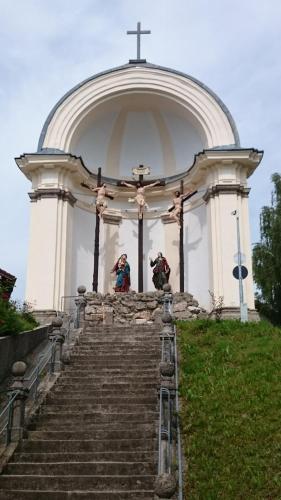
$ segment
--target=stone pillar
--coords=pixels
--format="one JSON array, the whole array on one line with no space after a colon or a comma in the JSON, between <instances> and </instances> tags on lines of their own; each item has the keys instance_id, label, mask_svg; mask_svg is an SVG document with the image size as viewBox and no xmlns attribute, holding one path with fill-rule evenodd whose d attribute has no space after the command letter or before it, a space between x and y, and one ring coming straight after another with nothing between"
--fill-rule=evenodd
<instances>
[{"instance_id":1,"label":"stone pillar","mask_svg":"<svg viewBox=\"0 0 281 500\"><path fill-rule=\"evenodd\" d=\"M32 183L32 190L29 194L31 201L31 216L29 250L27 272L26 301L30 303L34 310L45 313L45 317L48 312L60 310L61 306L61 296L72 295L71 288L72 240L72 232L74 213L74 206L77 200L72 193L81 190L80 183L88 178L89 174L78 157L55 150L47 150L39 154L26 154L16 159L17 164L21 170Z\"/></svg>"},{"instance_id":2,"label":"stone pillar","mask_svg":"<svg viewBox=\"0 0 281 500\"><path fill-rule=\"evenodd\" d=\"M49 335L49 339L51 342L55 342L54 354L53 354L51 362L51 373L60 372L63 366L62 353L62 347L64 343L65 339L65 332L62 328L63 322L62 318L58 316L58 317L54 318L52 322L52 330Z\"/></svg>"},{"instance_id":3,"label":"stone pillar","mask_svg":"<svg viewBox=\"0 0 281 500\"><path fill-rule=\"evenodd\" d=\"M175 473L175 459L177 446L176 441L174 424L175 402L176 391L175 378L174 334L173 321L172 315L168 312L167 304L172 300L171 293L171 287L166 283L164 291L162 320L164 324L163 330L161 331L160 338L162 345L162 355L160 365L160 386L159 391L160 405L160 413L159 432L158 437L159 441L158 458L158 474L155 483L155 492L158 498L172 498L176 491L178 482Z\"/></svg>"},{"instance_id":4,"label":"stone pillar","mask_svg":"<svg viewBox=\"0 0 281 500\"><path fill-rule=\"evenodd\" d=\"M168 216L164 214L161 218L164 225L165 245L165 256L171 268L171 270L169 282L172 288L173 292L179 292L179 225Z\"/></svg>"},{"instance_id":5,"label":"stone pillar","mask_svg":"<svg viewBox=\"0 0 281 500\"><path fill-rule=\"evenodd\" d=\"M24 433L25 419L25 406L26 400L28 396L28 389L24 387L24 376L26 372L27 366L25 362L19 361L13 364L12 368L13 382L11 386L8 391L10 398L14 398L13 397L16 392L16 396L13 403L11 404L8 423L6 443L9 444L13 440L21 439Z\"/></svg>"},{"instance_id":6,"label":"stone pillar","mask_svg":"<svg viewBox=\"0 0 281 500\"><path fill-rule=\"evenodd\" d=\"M248 214L248 199L249 189L241 184L224 184L220 183L209 188L204 195L204 199L207 205L207 216L209 232L209 249L210 289L214 294L216 298L223 296L223 315L235 315L239 316L239 292L238 281L232 276L233 269L237 264L237 242L236 219L232 214L234 210L238 211L240 220L241 238L241 250L245 257L244 265L248 268L249 273L248 277L243 282L244 296L244 300L247 304L249 309L254 309L254 298L252 270L250 238Z\"/></svg>"},{"instance_id":7,"label":"stone pillar","mask_svg":"<svg viewBox=\"0 0 281 500\"><path fill-rule=\"evenodd\" d=\"M77 288L78 296L75 300L76 308L76 317L75 326L76 328L80 328L85 319L85 309L87 302L85 295L86 291L86 287L82 285L81 285Z\"/></svg>"},{"instance_id":8,"label":"stone pillar","mask_svg":"<svg viewBox=\"0 0 281 500\"><path fill-rule=\"evenodd\" d=\"M60 310L61 304L61 297L70 294L70 275L72 240L72 230L73 208L76 199L68 192L62 189L51 188L49 189L39 189L29 194L32 203L31 212L31 231L28 262L26 296L26 300L31 304L34 309L45 310Z\"/></svg>"},{"instance_id":9,"label":"stone pillar","mask_svg":"<svg viewBox=\"0 0 281 500\"><path fill-rule=\"evenodd\" d=\"M104 293L111 293L114 285L114 281L110 272L115 263L115 262L119 255L118 253L119 233L119 226L122 219L121 216L115 215L116 214L105 213L103 217L104 228L104 242L100 257L102 262L104 271L103 278L103 287Z\"/></svg>"}]
</instances>

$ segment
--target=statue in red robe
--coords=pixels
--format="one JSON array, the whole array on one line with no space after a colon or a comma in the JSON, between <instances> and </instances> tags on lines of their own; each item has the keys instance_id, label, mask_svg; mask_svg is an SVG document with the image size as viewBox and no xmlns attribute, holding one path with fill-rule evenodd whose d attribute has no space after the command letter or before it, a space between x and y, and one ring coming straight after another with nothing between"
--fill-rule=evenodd
<instances>
[{"instance_id":1,"label":"statue in red robe","mask_svg":"<svg viewBox=\"0 0 281 500\"><path fill-rule=\"evenodd\" d=\"M159 252L156 259L154 260L150 259L150 267L154 267L153 272L152 280L156 289L158 290L162 290L164 284L168 283L170 274L170 268L166 259L161 252Z\"/></svg>"}]
</instances>

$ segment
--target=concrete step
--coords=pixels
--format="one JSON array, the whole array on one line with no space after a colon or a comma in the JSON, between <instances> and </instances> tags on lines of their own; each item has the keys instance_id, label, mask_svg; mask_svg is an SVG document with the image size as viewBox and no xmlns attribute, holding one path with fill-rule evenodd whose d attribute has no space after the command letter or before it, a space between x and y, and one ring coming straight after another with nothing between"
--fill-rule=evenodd
<instances>
[{"instance_id":1,"label":"concrete step","mask_svg":"<svg viewBox=\"0 0 281 500\"><path fill-rule=\"evenodd\" d=\"M140 345L144 345L155 344L156 342L160 342L160 336L158 333L153 335L149 333L140 335L138 334L132 334L124 333L121 337L121 335L110 334L102 336L91 333L86 332L80 337L79 342L81 344L89 342L98 342L100 341L105 342L109 342L112 346L115 342L126 343L131 343L131 345L136 344Z\"/></svg>"},{"instance_id":2,"label":"concrete step","mask_svg":"<svg viewBox=\"0 0 281 500\"><path fill-rule=\"evenodd\" d=\"M103 350L108 352L108 353L112 352L121 351L135 352L150 353L150 349L156 353L161 349L161 345L160 340L157 342L151 342L145 344L138 342L134 343L130 342L121 342L117 341L113 342L105 341L107 342L95 341L92 340L91 342L86 342L82 341L75 347L75 351L82 350L93 352L97 350Z\"/></svg>"},{"instance_id":3,"label":"concrete step","mask_svg":"<svg viewBox=\"0 0 281 500\"><path fill-rule=\"evenodd\" d=\"M63 421L58 417L54 419L48 419L44 420L41 418L37 421L35 420L29 424L28 431L76 431L78 427L84 428L88 431L102 431L123 432L130 431L142 432L142 435L146 435L146 433L152 433L156 426L156 420L152 423L150 419L148 423L142 422L140 418L138 422L132 421L118 421L116 418L109 422L100 421L99 423L80 419L78 415L76 420L74 417Z\"/></svg>"},{"instance_id":4,"label":"concrete step","mask_svg":"<svg viewBox=\"0 0 281 500\"><path fill-rule=\"evenodd\" d=\"M155 404L157 401L157 391L151 392L143 396L136 393L132 394L122 393L117 397L111 393L110 395L104 395L99 391L98 395L92 396L88 394L81 393L79 394L75 393L70 396L66 395L58 395L55 393L48 395L46 400L47 404L64 405L68 405L77 404L83 408L84 404L94 404L111 405L116 404L120 405L145 404Z\"/></svg>"},{"instance_id":5,"label":"concrete step","mask_svg":"<svg viewBox=\"0 0 281 500\"><path fill-rule=\"evenodd\" d=\"M123 364L129 365L133 363L144 365L159 362L160 358L160 353L148 355L138 354L127 355L121 352L114 353L109 355L102 352L100 354L96 353L88 354L73 354L71 357L71 364L82 364L86 363L90 364L102 364L107 365L111 363L115 364L119 362ZM122 357L120 360L120 356Z\"/></svg>"},{"instance_id":6,"label":"concrete step","mask_svg":"<svg viewBox=\"0 0 281 500\"><path fill-rule=\"evenodd\" d=\"M89 491L94 490L99 491L103 491L107 490L112 491L115 489L128 491L133 490L153 490L155 476L151 475L108 475L104 476L100 475L74 475L70 476L56 475L6 475L4 474L0 476L0 489L5 490L43 490L47 489L51 491L61 490L70 491L74 489L80 491Z\"/></svg>"},{"instance_id":7,"label":"concrete step","mask_svg":"<svg viewBox=\"0 0 281 500\"><path fill-rule=\"evenodd\" d=\"M156 470L155 463L149 462L122 462L120 463L115 461L99 462L67 462L67 465L64 461L60 463L51 463L53 462L43 463L37 462L33 463L19 462L11 462L5 467L4 474L7 475L25 475L40 476L44 475L53 476L59 475L60 476L67 475L65 476L85 475L83 476L99 475L103 476L108 475L126 475L149 475L156 474Z\"/></svg>"},{"instance_id":8,"label":"concrete step","mask_svg":"<svg viewBox=\"0 0 281 500\"><path fill-rule=\"evenodd\" d=\"M123 500L153 500L157 458L157 441L159 365L161 348L159 334L161 328L157 325L138 325L127 327L92 327L88 325L71 356L71 362L63 372L29 427L28 438L21 441L13 457L0 478L0 500Z\"/></svg>"},{"instance_id":9,"label":"concrete step","mask_svg":"<svg viewBox=\"0 0 281 500\"><path fill-rule=\"evenodd\" d=\"M145 369L131 366L129 370L123 367L119 368L100 367L98 368L94 366L92 370L86 369L84 370L80 368L75 370L71 370L71 365L67 365L64 371L60 377L59 382L62 382L66 379L80 380L86 376L90 379L88 380L100 378L107 376L119 376L125 381L135 376L139 381L139 379L149 381L153 380L153 378L159 374L159 368L154 367Z\"/></svg>"},{"instance_id":10,"label":"concrete step","mask_svg":"<svg viewBox=\"0 0 281 500\"><path fill-rule=\"evenodd\" d=\"M127 366L121 365L117 366L113 366L109 364L108 366L99 365L101 366L92 365L92 367L85 366L85 367L82 366L76 367L72 365L66 365L63 377L70 374L74 378L80 376L85 376L94 377L98 375L116 375L120 374L123 378L130 375L133 376L142 376L153 377L157 375L159 371L159 367L154 365L150 366L133 365Z\"/></svg>"},{"instance_id":11,"label":"concrete step","mask_svg":"<svg viewBox=\"0 0 281 500\"><path fill-rule=\"evenodd\" d=\"M39 490L35 491L27 490L12 490L8 491L0 491L0 500L73 500L154 500L154 494L153 490L138 491L136 490L124 491L126 490L104 491L94 490L81 492L83 491L53 491Z\"/></svg>"},{"instance_id":12,"label":"concrete step","mask_svg":"<svg viewBox=\"0 0 281 500\"><path fill-rule=\"evenodd\" d=\"M27 439L22 441L18 451L37 453L43 450L46 452L82 452L105 451L134 451L136 450L149 451L153 452L156 448L156 439L148 439L142 438L140 439L124 439L96 440L92 439L82 440L32 440Z\"/></svg>"},{"instance_id":13,"label":"concrete step","mask_svg":"<svg viewBox=\"0 0 281 500\"><path fill-rule=\"evenodd\" d=\"M50 404L49 402L49 407L52 407L53 412L57 412L66 411L71 413L80 408L80 412L85 411L101 412L106 413L111 413L121 411L156 411L157 407L157 404L139 403L138 404L134 402L130 403L127 402L125 407L123 403L116 404L94 403L86 403L81 406L77 403L69 404L66 405L57 403L55 404Z\"/></svg>"},{"instance_id":14,"label":"concrete step","mask_svg":"<svg viewBox=\"0 0 281 500\"><path fill-rule=\"evenodd\" d=\"M129 371L131 366L134 371L137 368L151 369L156 368L160 360L161 359L157 360L153 358L145 360L136 358L134 359L127 359L119 356L112 358L104 358L102 357L98 358L96 357L91 360L85 359L84 360L80 358L71 360L71 367L78 370L85 369L91 370L96 369L100 367L105 368L122 368Z\"/></svg>"},{"instance_id":15,"label":"concrete step","mask_svg":"<svg viewBox=\"0 0 281 500\"><path fill-rule=\"evenodd\" d=\"M157 397L157 386L147 388L137 387L133 388L135 389L125 387L121 390L115 391L117 390L113 388L108 390L101 388L89 388L81 390L75 389L69 389L59 388L53 392L51 397L56 397L76 399L91 398L89 399L96 398L98 399L103 398L116 397L116 394L120 393L120 398L125 397L135 397L136 395L139 397Z\"/></svg>"},{"instance_id":16,"label":"concrete step","mask_svg":"<svg viewBox=\"0 0 281 500\"><path fill-rule=\"evenodd\" d=\"M28 438L31 440L76 440L80 439L82 440L93 439L98 440L123 439L141 439L144 437L147 439L152 438L156 438L156 429L153 428L149 429L144 433L142 429L129 430L115 429L88 429L84 430L67 430L69 429L61 430L41 430L29 431Z\"/></svg>"},{"instance_id":17,"label":"concrete step","mask_svg":"<svg viewBox=\"0 0 281 500\"><path fill-rule=\"evenodd\" d=\"M93 381L89 383L83 381L83 390L87 391L96 390L101 389L99 390L107 391L111 390L115 391L115 394L119 392L135 390L139 391L142 390L147 390L154 389L158 386L157 384L157 380L153 382L144 380L141 384L139 380L134 381L130 380L126 382L122 380L117 383L113 381L109 382L105 381L106 382L98 381ZM71 383L71 388L68 383L63 383L61 379L54 387L53 391L56 393L62 391L66 394L68 392L74 392L78 391L81 392L81 383Z\"/></svg>"},{"instance_id":18,"label":"concrete step","mask_svg":"<svg viewBox=\"0 0 281 500\"><path fill-rule=\"evenodd\" d=\"M83 337L75 347L75 350L83 349L91 351L95 351L97 349L104 350L108 350L108 353L114 352L117 350L122 350L130 352L138 351L143 352L148 354L150 353L149 349L151 348L153 352L161 351L161 343L160 338L147 341L142 341L129 338L125 339L121 341L115 338L107 339L104 341L100 339L96 339L91 337Z\"/></svg>"},{"instance_id":19,"label":"concrete step","mask_svg":"<svg viewBox=\"0 0 281 500\"><path fill-rule=\"evenodd\" d=\"M136 325L132 324L129 326L119 326L114 325L107 328L104 326L101 327L97 326L92 326L86 323L84 335L88 333L94 335L98 335L106 337L108 335L116 335L121 337L126 334L131 336L136 335L154 335L158 333L161 329L161 325L150 324L148 325L144 324L140 325Z\"/></svg>"},{"instance_id":20,"label":"concrete step","mask_svg":"<svg viewBox=\"0 0 281 500\"><path fill-rule=\"evenodd\" d=\"M121 384L122 383L135 384L137 380L139 384L146 383L152 384L158 382L159 374L158 370L151 373L144 374L143 372L123 375L120 371L116 372L103 372L99 371L99 373L88 375L84 373L76 375L69 372L62 374L58 382L55 387L58 387L58 384L64 385L75 384L80 384L80 386L86 384L110 384L110 382Z\"/></svg>"},{"instance_id":21,"label":"concrete step","mask_svg":"<svg viewBox=\"0 0 281 500\"><path fill-rule=\"evenodd\" d=\"M125 424L130 423L137 425L147 423L155 422L158 418L158 413L155 408L154 411L146 411L142 408L137 407L136 409L130 407L130 411L124 411L116 412L116 410L111 412L93 411L84 411L82 415L81 411L76 406L75 410L69 411L63 407L60 407L60 413L55 412L53 405L49 407L44 407L43 412L37 417L43 425L44 421L51 425L55 425L58 421L68 425L72 423L79 425L88 425L89 423L96 424L110 424L113 422L118 422L118 424L125 423Z\"/></svg>"},{"instance_id":22,"label":"concrete step","mask_svg":"<svg viewBox=\"0 0 281 500\"><path fill-rule=\"evenodd\" d=\"M48 453L44 452L32 453L18 452L13 455L13 462L46 463L55 463L78 462L111 462L115 461L119 463L126 462L143 462L156 463L157 455L157 451L154 452L142 450L134 451L118 451L107 451L99 452L95 451L91 452L52 452Z\"/></svg>"}]
</instances>

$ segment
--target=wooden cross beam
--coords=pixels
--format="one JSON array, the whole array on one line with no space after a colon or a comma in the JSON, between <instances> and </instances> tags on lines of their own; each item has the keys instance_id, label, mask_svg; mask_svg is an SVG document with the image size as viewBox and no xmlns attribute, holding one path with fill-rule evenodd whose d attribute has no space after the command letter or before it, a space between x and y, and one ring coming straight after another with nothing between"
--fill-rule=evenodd
<instances>
[{"instance_id":1,"label":"wooden cross beam","mask_svg":"<svg viewBox=\"0 0 281 500\"><path fill-rule=\"evenodd\" d=\"M143 216L138 218L138 291L139 293L143 292ZM139 173L137 181L130 181L130 185L138 187L136 186L141 183L141 186L146 186L151 184L151 182L145 181L143 179L143 174ZM142 168L145 174L145 168L143 165L139 165L137 171L141 172ZM160 180L157 185L160 186L164 186L166 181ZM117 185L123 186L123 181L118 181Z\"/></svg>"},{"instance_id":2,"label":"wooden cross beam","mask_svg":"<svg viewBox=\"0 0 281 500\"><path fill-rule=\"evenodd\" d=\"M184 220L184 212L183 214L184 202L186 201L190 198L197 193L197 189L196 191L189 193L185 196L182 198L181 202L180 223L179 245L179 257L180 279L180 292L183 293L184 291L184 226L183 228ZM180 193L182 196L184 191L183 186L183 180L181 180L180 189ZM174 207L171 207L168 211L172 211Z\"/></svg>"},{"instance_id":3,"label":"wooden cross beam","mask_svg":"<svg viewBox=\"0 0 281 500\"><path fill-rule=\"evenodd\" d=\"M94 254L94 262L93 279L92 288L94 292L98 292L98 277L99 255L99 249L100 227L100 219L99 214L97 208L96 210L96 218L95 233ZM101 187L101 169L99 166L98 170L97 181L97 187Z\"/></svg>"}]
</instances>

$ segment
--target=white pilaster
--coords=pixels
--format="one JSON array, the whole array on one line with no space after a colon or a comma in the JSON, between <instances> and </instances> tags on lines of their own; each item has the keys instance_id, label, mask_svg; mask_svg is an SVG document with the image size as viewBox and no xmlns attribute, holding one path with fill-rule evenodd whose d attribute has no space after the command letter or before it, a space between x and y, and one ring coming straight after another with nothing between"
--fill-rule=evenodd
<instances>
[{"instance_id":1,"label":"white pilaster","mask_svg":"<svg viewBox=\"0 0 281 500\"><path fill-rule=\"evenodd\" d=\"M242 185L221 183L211 187L205 195L207 206L208 227L209 231L210 287L210 291L213 292L216 298L223 297L223 304L225 308L239 308L239 294L238 281L233 276L233 269L237 264L237 234L236 217L231 214L236 210L239 214L241 242L241 251L245 256L245 260L244 264L247 268L249 272L248 276L243 282L244 296L244 300L247 304L249 309L254 309L254 299L249 225L248 214L248 189Z\"/></svg>"},{"instance_id":2,"label":"white pilaster","mask_svg":"<svg viewBox=\"0 0 281 500\"><path fill-rule=\"evenodd\" d=\"M56 191L56 196L52 196L52 190L48 193L44 192L44 197L40 198L40 189L36 194L38 198L32 201L31 212L31 226L27 276L26 299L32 306L36 310L48 309L61 310L61 297L70 294L70 287L72 244L72 236L73 208L69 201L59 197Z\"/></svg>"}]
</instances>

